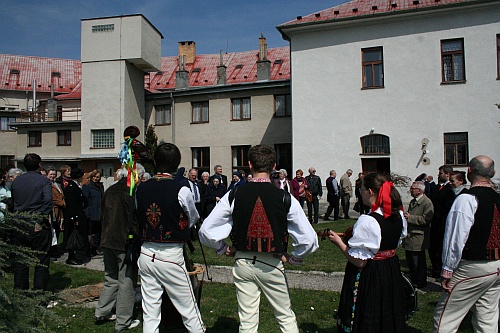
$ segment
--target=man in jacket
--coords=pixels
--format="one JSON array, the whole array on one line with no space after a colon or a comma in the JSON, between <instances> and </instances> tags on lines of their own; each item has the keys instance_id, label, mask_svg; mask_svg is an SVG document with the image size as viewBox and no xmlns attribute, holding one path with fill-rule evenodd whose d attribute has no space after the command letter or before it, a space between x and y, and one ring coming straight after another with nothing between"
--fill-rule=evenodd
<instances>
[{"instance_id":1,"label":"man in jacket","mask_svg":"<svg viewBox=\"0 0 500 333\"><path fill-rule=\"evenodd\" d=\"M323 193L322 189L322 185L321 178L316 175L316 170L314 167L310 167L308 171L309 171L309 175L305 177L307 182L308 186L307 190L311 191L312 197L312 202L308 201L307 200L308 216L310 223L317 224L319 219L319 201L321 198ZM313 208L314 210L314 221L313 218Z\"/></svg>"},{"instance_id":2,"label":"man in jacket","mask_svg":"<svg viewBox=\"0 0 500 333\"><path fill-rule=\"evenodd\" d=\"M352 189L352 184L350 180L350 177L353 173L352 169L348 169L345 174L341 176L340 183L340 189L341 205L343 210L344 218L346 219L350 219L349 214L350 196L351 198L353 192Z\"/></svg>"},{"instance_id":3,"label":"man in jacket","mask_svg":"<svg viewBox=\"0 0 500 333\"><path fill-rule=\"evenodd\" d=\"M95 319L97 324L116 319L115 327L116 331L120 331L133 328L139 325L139 320L134 320L133 313L135 302L135 289L137 282L138 272L137 263L126 261L126 244L127 240L132 242L137 241L139 234L138 222L134 212L135 194L130 197L130 189L127 185L127 178L128 172L126 168L121 168L117 173L119 180L105 191L101 205L101 219L102 224L101 245L104 257L105 282L95 312ZM137 164L139 183L145 171L143 165ZM129 234L133 237L129 240ZM117 310L113 314L113 308Z\"/></svg>"},{"instance_id":4,"label":"man in jacket","mask_svg":"<svg viewBox=\"0 0 500 333\"><path fill-rule=\"evenodd\" d=\"M424 194L425 190L425 185L423 181L417 181L412 183L410 190L410 194L413 198L410 203L408 210L404 214L408 224L408 236L403 240L403 244L412 282L418 288L425 288L427 285L427 272L425 250L429 248L430 240L430 225L434 212L433 206L431 200Z\"/></svg>"},{"instance_id":5,"label":"man in jacket","mask_svg":"<svg viewBox=\"0 0 500 333\"><path fill-rule=\"evenodd\" d=\"M329 204L326 212L325 212L323 220L328 221L333 210L334 213L334 221L338 220L339 216L339 188L338 183L336 179L336 175L337 175L335 170L330 170L330 177L326 179L327 196L327 200Z\"/></svg>"}]
</instances>

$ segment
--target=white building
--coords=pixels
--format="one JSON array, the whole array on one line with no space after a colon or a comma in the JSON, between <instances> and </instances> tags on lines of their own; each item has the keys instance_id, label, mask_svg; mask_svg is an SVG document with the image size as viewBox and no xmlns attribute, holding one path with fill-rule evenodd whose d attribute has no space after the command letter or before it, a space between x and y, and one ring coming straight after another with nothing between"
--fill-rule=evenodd
<instances>
[{"instance_id":1,"label":"white building","mask_svg":"<svg viewBox=\"0 0 500 333\"><path fill-rule=\"evenodd\" d=\"M290 43L292 72L291 88L293 115L292 123L293 167L315 166L321 175L326 175L332 167L342 174L349 167L355 172L390 171L414 178L424 172L436 176L439 165L450 164L462 171L471 157L481 154L489 155L500 164L500 25L500 2L484 0L403 0L381 1L354 0L283 24L277 28Z\"/></svg>"}]
</instances>

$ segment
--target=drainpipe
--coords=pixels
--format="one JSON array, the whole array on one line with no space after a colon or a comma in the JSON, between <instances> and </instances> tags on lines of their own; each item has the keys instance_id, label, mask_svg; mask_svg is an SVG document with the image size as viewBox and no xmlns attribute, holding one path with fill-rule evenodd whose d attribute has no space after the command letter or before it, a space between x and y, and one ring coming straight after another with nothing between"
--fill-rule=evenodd
<instances>
[{"instance_id":1,"label":"drainpipe","mask_svg":"<svg viewBox=\"0 0 500 333\"><path fill-rule=\"evenodd\" d=\"M171 119L172 139L172 143L175 144L175 107L175 103L172 92L170 92L171 106Z\"/></svg>"},{"instance_id":2,"label":"drainpipe","mask_svg":"<svg viewBox=\"0 0 500 333\"><path fill-rule=\"evenodd\" d=\"M36 79L34 79L33 82L33 106L32 111L35 112L36 110Z\"/></svg>"}]
</instances>

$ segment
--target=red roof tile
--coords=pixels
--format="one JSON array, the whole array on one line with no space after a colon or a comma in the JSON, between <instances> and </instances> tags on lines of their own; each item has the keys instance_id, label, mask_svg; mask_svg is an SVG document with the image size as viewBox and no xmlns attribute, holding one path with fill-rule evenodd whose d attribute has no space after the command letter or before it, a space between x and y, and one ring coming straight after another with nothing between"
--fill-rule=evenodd
<instances>
[{"instance_id":1,"label":"red roof tile","mask_svg":"<svg viewBox=\"0 0 500 333\"><path fill-rule=\"evenodd\" d=\"M425 8L441 8L455 4L471 2L481 2L481 0L353 0L331 8L327 9L305 16L298 16L297 19L287 22L278 26L278 29L300 24L326 21L340 19L371 16L376 14L389 13L395 13L403 11L419 10Z\"/></svg>"},{"instance_id":2,"label":"red roof tile","mask_svg":"<svg viewBox=\"0 0 500 333\"><path fill-rule=\"evenodd\" d=\"M257 82L257 70L258 50L251 51L230 53L223 55L223 62L226 67L226 72L227 84L235 84ZM215 86L217 83L217 68L220 62L220 54L196 55L195 63L186 65L186 69L189 73L189 87ZM152 72L149 76L149 84L146 76L145 85L146 89L152 92L167 89L175 89L176 79L176 72L178 69L177 56L161 58L161 72ZM268 49L268 58L271 63L271 75L270 80L286 80L290 79L290 62L289 47L281 47Z\"/></svg>"},{"instance_id":3,"label":"red roof tile","mask_svg":"<svg viewBox=\"0 0 500 333\"><path fill-rule=\"evenodd\" d=\"M59 100L77 99L81 98L81 62L76 60L55 59L12 55L0 55L0 90L32 90L32 80L37 79L37 90L50 92L51 78L55 84L55 92L60 94L55 98ZM223 55L223 62L226 67L227 85L234 84L257 82L257 70L258 50L252 51L229 53ZM217 69L220 59L219 54L209 54L207 55L197 55L194 64L186 64L186 69L189 73L189 87L215 86L217 82ZM178 69L177 56L161 57L161 72L152 72L145 76L145 89L151 92L157 92L168 89L175 89L176 81L176 73ZM289 47L281 47L268 49L268 58L271 63L271 80L290 80L290 60ZM53 77L52 72L59 72L61 77Z\"/></svg>"},{"instance_id":4,"label":"red roof tile","mask_svg":"<svg viewBox=\"0 0 500 333\"><path fill-rule=\"evenodd\" d=\"M46 92L51 92L51 83L54 83L54 89L55 93L68 93L72 91L81 80L81 62L77 60L73 60L10 55L0 54L0 90L32 90L33 80L36 80L37 87L37 91Z\"/></svg>"}]
</instances>

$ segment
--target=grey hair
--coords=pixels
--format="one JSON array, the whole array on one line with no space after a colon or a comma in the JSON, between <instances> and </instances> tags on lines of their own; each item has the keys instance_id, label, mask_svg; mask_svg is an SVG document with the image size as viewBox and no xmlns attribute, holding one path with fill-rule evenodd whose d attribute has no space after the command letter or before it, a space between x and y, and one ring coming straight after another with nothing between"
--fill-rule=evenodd
<instances>
[{"instance_id":1,"label":"grey hair","mask_svg":"<svg viewBox=\"0 0 500 333\"><path fill-rule=\"evenodd\" d=\"M126 167L123 167L117 171L117 175L118 179L120 179L128 176L128 171ZM138 174L138 177L141 178L143 177L145 173L145 169L142 164L138 163L137 162L136 166Z\"/></svg>"},{"instance_id":2,"label":"grey hair","mask_svg":"<svg viewBox=\"0 0 500 333\"><path fill-rule=\"evenodd\" d=\"M143 165L139 163L137 163L136 166L139 178L142 178L143 177L145 173L145 169Z\"/></svg>"},{"instance_id":3,"label":"grey hair","mask_svg":"<svg viewBox=\"0 0 500 333\"><path fill-rule=\"evenodd\" d=\"M337 172L335 170L331 170L330 173L330 175L332 175Z\"/></svg>"},{"instance_id":4,"label":"grey hair","mask_svg":"<svg viewBox=\"0 0 500 333\"><path fill-rule=\"evenodd\" d=\"M281 169L277 172L282 173L283 173L286 178L287 175L287 171L285 169Z\"/></svg>"},{"instance_id":5,"label":"grey hair","mask_svg":"<svg viewBox=\"0 0 500 333\"><path fill-rule=\"evenodd\" d=\"M491 160L491 164L487 167L479 158L475 157L469 162L469 166L474 175L483 177L487 178L491 178L493 177L495 173L494 168L494 162L495 161Z\"/></svg>"},{"instance_id":6,"label":"grey hair","mask_svg":"<svg viewBox=\"0 0 500 333\"><path fill-rule=\"evenodd\" d=\"M117 172L117 178L119 179L124 178L128 176L128 170L124 167L120 169Z\"/></svg>"},{"instance_id":7,"label":"grey hair","mask_svg":"<svg viewBox=\"0 0 500 333\"><path fill-rule=\"evenodd\" d=\"M214 168L214 172L217 168L221 167L222 169L222 166L220 165L215 165Z\"/></svg>"},{"instance_id":8,"label":"grey hair","mask_svg":"<svg viewBox=\"0 0 500 333\"><path fill-rule=\"evenodd\" d=\"M210 176L209 172L205 171L201 174L201 178L202 177L205 175Z\"/></svg>"},{"instance_id":9,"label":"grey hair","mask_svg":"<svg viewBox=\"0 0 500 333\"><path fill-rule=\"evenodd\" d=\"M18 168L12 168L10 169L9 169L8 173L8 177L12 177L16 175L20 175L23 174L23 170L22 170Z\"/></svg>"},{"instance_id":10,"label":"grey hair","mask_svg":"<svg viewBox=\"0 0 500 333\"><path fill-rule=\"evenodd\" d=\"M422 181L416 181L412 183L415 184L417 188L418 188L423 191L425 191L425 183Z\"/></svg>"},{"instance_id":11,"label":"grey hair","mask_svg":"<svg viewBox=\"0 0 500 333\"><path fill-rule=\"evenodd\" d=\"M353 173L352 169L347 169L346 173L348 173L353 174Z\"/></svg>"},{"instance_id":12,"label":"grey hair","mask_svg":"<svg viewBox=\"0 0 500 333\"><path fill-rule=\"evenodd\" d=\"M500 178L492 178L491 181L496 192L499 193L500 193Z\"/></svg>"}]
</instances>

